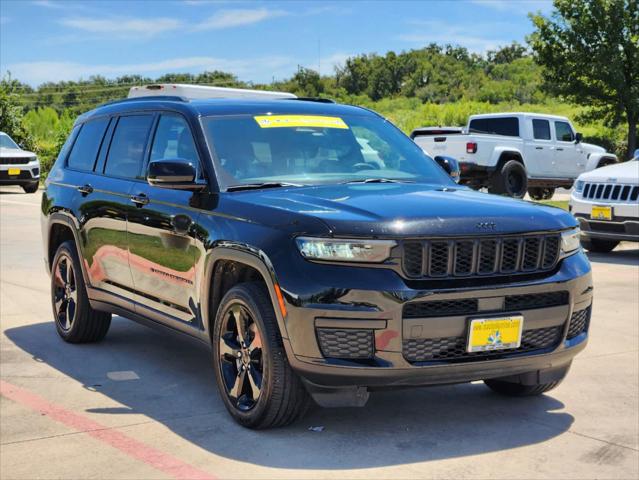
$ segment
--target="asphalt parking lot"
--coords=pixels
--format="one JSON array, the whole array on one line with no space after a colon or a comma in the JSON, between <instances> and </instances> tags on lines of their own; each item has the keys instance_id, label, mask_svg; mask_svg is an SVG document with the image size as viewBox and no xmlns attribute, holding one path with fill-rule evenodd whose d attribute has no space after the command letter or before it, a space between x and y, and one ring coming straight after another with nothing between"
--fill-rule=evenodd
<instances>
[{"instance_id":1,"label":"asphalt parking lot","mask_svg":"<svg viewBox=\"0 0 639 480\"><path fill-rule=\"evenodd\" d=\"M228 416L216 391L207 349L195 342L155 331L116 317L104 343L89 345L67 345L59 339L52 324L48 279L43 266L39 216L40 194L26 195L18 188L0 187L0 379L0 479L64 478L137 479L158 478L514 478L635 479L639 477L639 244L626 244L610 254L591 255L595 285L595 299L590 344L576 359L566 382L543 397L513 400L495 395L480 383L374 393L365 409L315 410L295 425L283 429L255 432L238 427ZM323 432L307 430L310 426L324 426Z\"/></svg>"}]
</instances>

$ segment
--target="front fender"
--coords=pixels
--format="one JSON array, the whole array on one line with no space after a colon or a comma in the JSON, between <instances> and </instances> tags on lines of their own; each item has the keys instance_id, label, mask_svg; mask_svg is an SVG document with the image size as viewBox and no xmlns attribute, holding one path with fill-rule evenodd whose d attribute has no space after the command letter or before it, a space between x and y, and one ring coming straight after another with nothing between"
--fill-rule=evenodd
<instances>
[{"instance_id":1,"label":"front fender","mask_svg":"<svg viewBox=\"0 0 639 480\"><path fill-rule=\"evenodd\" d=\"M586 163L586 171L590 171L598 168L599 164L602 159L608 159L613 160L613 163L618 163L618 159L616 155L611 153L605 152L603 153L596 153L590 154Z\"/></svg>"},{"instance_id":2,"label":"front fender","mask_svg":"<svg viewBox=\"0 0 639 480\"><path fill-rule=\"evenodd\" d=\"M211 314L216 314L210 311L211 293L211 287L216 264L222 260L230 260L247 265L258 271L266 284L276 317L281 335L284 340L288 338L286 331L283 315L280 309L276 292L277 278L271 260L262 250L247 244L237 242L223 241L210 249L205 259L203 277L200 287L200 296L202 307L203 328L210 339L209 322L204 320L209 319Z\"/></svg>"}]
</instances>

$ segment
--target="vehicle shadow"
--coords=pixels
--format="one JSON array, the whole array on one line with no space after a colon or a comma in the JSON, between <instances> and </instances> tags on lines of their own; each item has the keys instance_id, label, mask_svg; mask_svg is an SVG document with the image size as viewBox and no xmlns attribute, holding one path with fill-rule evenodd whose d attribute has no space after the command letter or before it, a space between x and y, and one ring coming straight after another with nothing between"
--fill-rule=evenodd
<instances>
[{"instance_id":1,"label":"vehicle shadow","mask_svg":"<svg viewBox=\"0 0 639 480\"><path fill-rule=\"evenodd\" d=\"M146 328L120 318L115 318L105 342L91 345L66 345L57 336L52 323L41 323L6 330L8 338L38 361L45 363L83 384L85 388L98 391L123 405L116 408L88 408L87 412L104 415L144 414L193 444L214 454L240 461L275 468L308 469L343 469L368 468L437 460L511 449L546 441L568 430L575 419L563 410L564 404L550 396L516 399L502 397L492 393L482 384L473 384L375 392L364 409L313 409L304 419L289 427L265 431L251 431L235 425L226 412L215 387L208 349L195 341ZM108 372L131 370L139 376L139 380L117 381L109 380ZM324 426L322 432L308 431L309 426Z\"/></svg>"},{"instance_id":2,"label":"vehicle shadow","mask_svg":"<svg viewBox=\"0 0 639 480\"><path fill-rule=\"evenodd\" d=\"M591 263L602 263L620 265L639 266L639 246L638 248L624 249L618 249L608 253L601 253L587 252L587 255Z\"/></svg>"}]
</instances>

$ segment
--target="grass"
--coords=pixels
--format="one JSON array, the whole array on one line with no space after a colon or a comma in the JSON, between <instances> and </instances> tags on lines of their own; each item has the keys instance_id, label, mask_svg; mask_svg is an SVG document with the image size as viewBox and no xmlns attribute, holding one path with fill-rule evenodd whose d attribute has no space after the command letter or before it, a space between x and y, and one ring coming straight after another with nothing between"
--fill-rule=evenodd
<instances>
[{"instance_id":1,"label":"grass","mask_svg":"<svg viewBox=\"0 0 639 480\"><path fill-rule=\"evenodd\" d=\"M539 202L540 203L551 206L557 207L565 210L568 211L568 205L569 201L567 200L546 200Z\"/></svg>"}]
</instances>

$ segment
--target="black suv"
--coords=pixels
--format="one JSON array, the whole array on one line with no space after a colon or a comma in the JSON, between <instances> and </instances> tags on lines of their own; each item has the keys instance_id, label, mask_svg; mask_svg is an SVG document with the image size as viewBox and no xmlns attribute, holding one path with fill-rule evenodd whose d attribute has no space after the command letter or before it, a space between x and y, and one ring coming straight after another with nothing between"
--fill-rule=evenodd
<instances>
[{"instance_id":1,"label":"black suv","mask_svg":"<svg viewBox=\"0 0 639 480\"><path fill-rule=\"evenodd\" d=\"M49 176L42 202L42 227L56 329L68 343L100 341L108 331L112 314L186 333L211 345L216 379L224 403L233 417L245 427L264 428L288 424L303 414L312 399L322 406L363 406L374 389L482 380L498 393L519 396L541 394L556 386L566 375L573 357L586 346L593 291L589 261L579 248L578 224L571 215L559 209L482 193L455 184L440 166L387 120L367 109L317 101L288 99L260 100L243 99L191 100L175 97L141 97L107 104L79 117Z\"/></svg>"}]
</instances>

